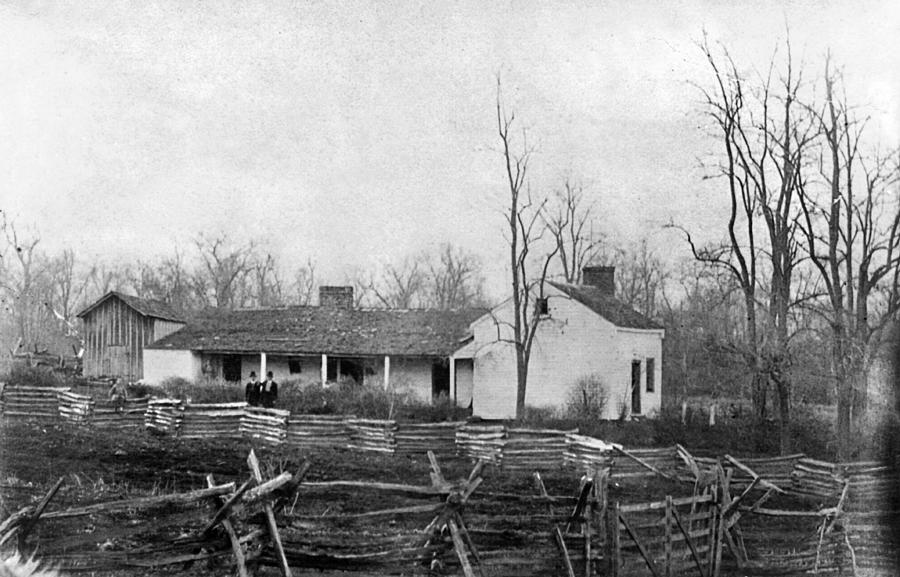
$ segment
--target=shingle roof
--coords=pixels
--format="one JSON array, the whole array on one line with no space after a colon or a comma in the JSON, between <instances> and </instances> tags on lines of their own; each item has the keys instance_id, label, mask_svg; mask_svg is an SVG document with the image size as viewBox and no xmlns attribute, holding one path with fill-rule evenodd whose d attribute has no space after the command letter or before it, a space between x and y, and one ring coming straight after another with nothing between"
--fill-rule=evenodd
<instances>
[{"instance_id":1,"label":"shingle roof","mask_svg":"<svg viewBox=\"0 0 900 577\"><path fill-rule=\"evenodd\" d=\"M626 304L596 287L585 285L576 285L554 282L549 283L570 297L583 304L602 317L619 327L626 328L657 330L664 328L653 320L638 312Z\"/></svg>"},{"instance_id":2,"label":"shingle roof","mask_svg":"<svg viewBox=\"0 0 900 577\"><path fill-rule=\"evenodd\" d=\"M199 316L178 331L152 344L149 348L231 352L300 354L447 356L460 347L460 340L467 336L469 323L488 312L484 309L470 309L457 311L349 309L326 307L285 307L265 309L246 309L230 311L210 311Z\"/></svg>"},{"instance_id":3,"label":"shingle roof","mask_svg":"<svg viewBox=\"0 0 900 577\"><path fill-rule=\"evenodd\" d=\"M77 314L78 317L83 317L90 313L95 308L112 297L116 297L122 300L130 307L145 316L180 322L184 322L184 317L166 303L161 301L141 298L116 291L111 291L87 307Z\"/></svg>"}]
</instances>

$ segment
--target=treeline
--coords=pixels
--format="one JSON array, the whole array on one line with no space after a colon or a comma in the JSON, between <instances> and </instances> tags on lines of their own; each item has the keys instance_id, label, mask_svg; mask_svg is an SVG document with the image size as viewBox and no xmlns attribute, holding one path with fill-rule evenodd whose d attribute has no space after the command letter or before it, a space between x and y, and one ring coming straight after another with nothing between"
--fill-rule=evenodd
<instances>
[{"instance_id":1,"label":"treeline","mask_svg":"<svg viewBox=\"0 0 900 577\"><path fill-rule=\"evenodd\" d=\"M42 250L40 233L32 230L24 231L4 217L0 221L0 300L4 313L0 319L0 336L4 353L17 349L68 352L79 332L77 313L103 295L113 290L141 297L165 302L186 315L211 308L227 309L317 304L320 279L313 258L298 266L287 266L256 242L236 242L226 236L199 236L186 248L174 247L171 255L154 260L137 260L126 263L88 262L70 248L51 254ZM481 264L475 255L451 244L444 244L432 252L421 252L370 270L352 270L338 283L327 279L326 284L344 284L354 286L355 306L372 307L454 309L487 305Z\"/></svg>"}]
</instances>

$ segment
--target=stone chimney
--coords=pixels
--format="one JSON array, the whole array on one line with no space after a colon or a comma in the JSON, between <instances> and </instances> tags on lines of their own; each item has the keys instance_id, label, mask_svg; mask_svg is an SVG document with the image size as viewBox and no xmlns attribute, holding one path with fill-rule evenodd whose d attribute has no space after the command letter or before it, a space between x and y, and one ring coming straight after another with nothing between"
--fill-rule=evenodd
<instances>
[{"instance_id":1,"label":"stone chimney","mask_svg":"<svg viewBox=\"0 0 900 577\"><path fill-rule=\"evenodd\" d=\"M344 309L353 309L353 286L320 286L319 291L319 307L326 307Z\"/></svg>"},{"instance_id":2,"label":"stone chimney","mask_svg":"<svg viewBox=\"0 0 900 577\"><path fill-rule=\"evenodd\" d=\"M582 284L592 286L598 288L605 294L609 296L614 296L615 290L615 266L585 266L582 270Z\"/></svg>"}]
</instances>

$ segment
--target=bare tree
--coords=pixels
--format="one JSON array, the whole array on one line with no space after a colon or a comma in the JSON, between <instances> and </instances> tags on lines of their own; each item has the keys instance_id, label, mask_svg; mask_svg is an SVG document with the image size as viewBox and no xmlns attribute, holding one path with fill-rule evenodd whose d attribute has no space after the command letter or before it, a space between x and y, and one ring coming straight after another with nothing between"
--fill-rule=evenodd
<instances>
[{"instance_id":1,"label":"bare tree","mask_svg":"<svg viewBox=\"0 0 900 577\"><path fill-rule=\"evenodd\" d=\"M49 261L49 276L52 298L47 304L61 323L67 334L76 333L75 314L79 305L83 304L90 280L87 275L79 275L77 269L77 260L74 250L67 249Z\"/></svg>"},{"instance_id":2,"label":"bare tree","mask_svg":"<svg viewBox=\"0 0 900 577\"><path fill-rule=\"evenodd\" d=\"M311 259L307 259L306 263L295 271L294 278L294 289L296 296L296 304L303 306L308 306L312 304L316 286L316 268L314 263Z\"/></svg>"},{"instance_id":3,"label":"bare tree","mask_svg":"<svg viewBox=\"0 0 900 577\"><path fill-rule=\"evenodd\" d=\"M523 129L521 150L516 150L511 131L515 123L515 114L506 112L502 105L500 81L498 77L496 106L498 134L501 142L505 176L507 181L508 203L505 214L510 263L512 296L512 344L515 350L517 380L516 417L520 418L524 415L528 378L528 371L532 348L540 323L544 317L540 304L544 298L544 285L550 263L559 249L558 245L548 252L539 267L537 276L530 274L530 266L533 260L532 250L536 249L546 228L542 226L540 219L548 200L535 200L527 183L529 162L533 151L527 141L527 134Z\"/></svg>"},{"instance_id":4,"label":"bare tree","mask_svg":"<svg viewBox=\"0 0 900 577\"><path fill-rule=\"evenodd\" d=\"M286 302L285 286L275 258L267 253L264 258L254 258L251 265L255 291L255 304L260 307L283 306Z\"/></svg>"},{"instance_id":5,"label":"bare tree","mask_svg":"<svg viewBox=\"0 0 900 577\"><path fill-rule=\"evenodd\" d=\"M735 279L744 297L746 340L743 344L743 356L753 376L752 396L757 418L762 422L766 415L766 398L769 387L773 386L777 394L782 452L788 450L790 442L791 397L789 331L790 308L796 301L792 279L800 258L797 225L799 217L798 190L802 184L802 168L817 133L808 115L798 113L802 76L794 70L790 46L787 42L786 66L775 82L775 57L770 63L768 74L748 91L745 79L725 49L723 69L705 40L701 48L713 72L715 89L703 91L707 113L713 121L724 155L716 166L718 174L725 178L730 211L725 226L726 242L700 249L687 234L694 257L699 261L723 269Z\"/></svg>"},{"instance_id":6,"label":"bare tree","mask_svg":"<svg viewBox=\"0 0 900 577\"><path fill-rule=\"evenodd\" d=\"M587 199L583 185L566 178L562 189L556 191L553 201L545 207L542 218L557 247L557 259L562 268L562 275L567 283L580 283L583 268L597 257L604 238L595 223L595 203Z\"/></svg>"},{"instance_id":7,"label":"bare tree","mask_svg":"<svg viewBox=\"0 0 900 577\"><path fill-rule=\"evenodd\" d=\"M446 310L482 306L484 302L483 285L484 281L480 273L480 264L477 257L449 243L445 243L441 247L436 257L432 256L428 260L428 271L426 281L426 298L428 307Z\"/></svg>"},{"instance_id":8,"label":"bare tree","mask_svg":"<svg viewBox=\"0 0 900 577\"><path fill-rule=\"evenodd\" d=\"M824 287L827 303L825 314L830 330L833 374L837 390L837 431L841 456L849 457L851 430L859 424L865 412L868 364L871 353L878 347L883 330L888 322L896 319L900 304L898 300L898 269L900 265L900 204L895 188L900 178L896 154L885 154L876 150L867 155L862 149L866 121L856 117L844 94L836 94L839 75L832 70L829 54L825 69L825 104L809 107L824 134L818 172L826 185L818 195L813 184L805 181L800 199L803 210L802 228L808 255Z\"/></svg>"},{"instance_id":9,"label":"bare tree","mask_svg":"<svg viewBox=\"0 0 900 577\"><path fill-rule=\"evenodd\" d=\"M205 305L221 308L234 308L242 305L247 297L247 278L252 268L252 261L256 245L251 241L242 246L233 246L225 234L210 239L202 234L194 240L202 265L194 274L194 283L198 294Z\"/></svg>"},{"instance_id":10,"label":"bare tree","mask_svg":"<svg viewBox=\"0 0 900 577\"><path fill-rule=\"evenodd\" d=\"M4 245L0 257L0 284L7 307L11 309L15 327L15 338L24 344L36 344L41 337L41 328L48 311L42 304L44 293L42 282L45 265L36 249L41 239L36 233L26 238L21 235L14 223L8 220L4 214L0 223L4 236Z\"/></svg>"},{"instance_id":11,"label":"bare tree","mask_svg":"<svg viewBox=\"0 0 900 577\"><path fill-rule=\"evenodd\" d=\"M616 267L616 296L636 310L649 317L658 317L665 282L669 274L665 264L648 246L646 239L642 239L636 246L626 249L618 249L612 259Z\"/></svg>"},{"instance_id":12,"label":"bare tree","mask_svg":"<svg viewBox=\"0 0 900 577\"><path fill-rule=\"evenodd\" d=\"M421 254L404 258L399 264L386 264L378 276L370 278L368 288L377 300L378 305L385 308L402 309L416 308L422 305L426 280L426 273L425 256Z\"/></svg>"}]
</instances>

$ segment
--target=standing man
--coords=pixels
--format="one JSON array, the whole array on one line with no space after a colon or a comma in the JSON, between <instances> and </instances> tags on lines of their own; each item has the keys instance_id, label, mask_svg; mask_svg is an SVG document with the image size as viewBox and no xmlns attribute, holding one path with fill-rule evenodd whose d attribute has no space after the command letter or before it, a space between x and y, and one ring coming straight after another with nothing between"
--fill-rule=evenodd
<instances>
[{"instance_id":1,"label":"standing man","mask_svg":"<svg viewBox=\"0 0 900 577\"><path fill-rule=\"evenodd\" d=\"M262 406L266 408L273 408L278 394L278 384L273 379L273 375L272 371L267 371L266 380L261 386L260 391L260 401Z\"/></svg>"},{"instance_id":2,"label":"standing man","mask_svg":"<svg viewBox=\"0 0 900 577\"><path fill-rule=\"evenodd\" d=\"M258 406L260 401L260 384L257 378L255 371L251 371L250 376L250 381L246 384L245 393L245 399L249 406Z\"/></svg>"}]
</instances>

